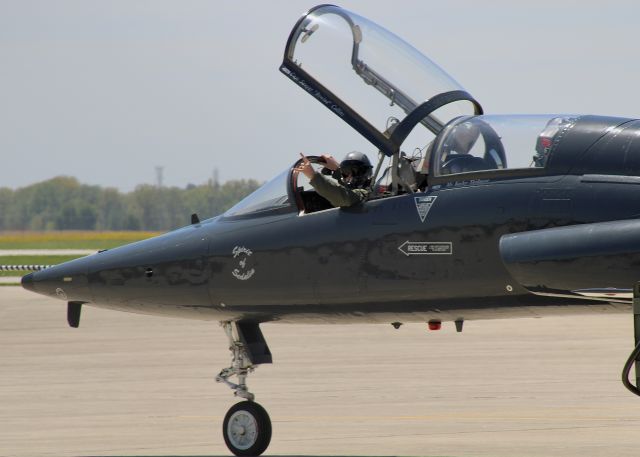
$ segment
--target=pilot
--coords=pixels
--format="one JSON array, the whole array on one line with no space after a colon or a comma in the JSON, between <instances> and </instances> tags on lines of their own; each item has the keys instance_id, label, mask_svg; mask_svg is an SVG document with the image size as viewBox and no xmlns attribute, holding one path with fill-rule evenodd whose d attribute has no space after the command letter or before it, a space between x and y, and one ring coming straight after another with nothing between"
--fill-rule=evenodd
<instances>
[{"instance_id":1,"label":"pilot","mask_svg":"<svg viewBox=\"0 0 640 457\"><path fill-rule=\"evenodd\" d=\"M335 207L348 207L365 201L368 196L372 173L372 166L367 156L360 152L354 151L347 154L340 164L331 155L322 155L326 166L320 173L315 171L307 158L301 153L303 160L296 169L307 177L317 193L326 199ZM331 175L334 179L326 176Z\"/></svg>"}]
</instances>

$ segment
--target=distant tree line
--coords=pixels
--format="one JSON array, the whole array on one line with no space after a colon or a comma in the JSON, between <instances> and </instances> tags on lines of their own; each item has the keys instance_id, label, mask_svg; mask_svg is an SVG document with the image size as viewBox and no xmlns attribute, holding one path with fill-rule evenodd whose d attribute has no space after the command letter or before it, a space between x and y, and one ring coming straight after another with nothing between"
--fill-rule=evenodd
<instances>
[{"instance_id":1,"label":"distant tree line","mask_svg":"<svg viewBox=\"0 0 640 457\"><path fill-rule=\"evenodd\" d=\"M221 184L209 182L203 185L189 185L183 189L175 187L158 187L150 185L141 185L131 192L124 193L114 189L82 184L74 177L57 177L49 180L18 189L0 188L0 230L168 230L189 224L191 213L197 213L201 220L222 213L259 186L256 180L234 180Z\"/></svg>"}]
</instances>

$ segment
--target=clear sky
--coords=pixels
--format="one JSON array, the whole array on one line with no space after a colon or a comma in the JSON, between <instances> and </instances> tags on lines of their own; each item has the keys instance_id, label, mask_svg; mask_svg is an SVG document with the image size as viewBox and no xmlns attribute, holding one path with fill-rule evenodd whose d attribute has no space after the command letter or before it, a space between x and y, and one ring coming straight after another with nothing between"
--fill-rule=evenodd
<instances>
[{"instance_id":1,"label":"clear sky","mask_svg":"<svg viewBox=\"0 0 640 457\"><path fill-rule=\"evenodd\" d=\"M301 150L311 155L331 152L339 156L353 149L371 152L369 144L278 71L287 36L300 14L316 3L300 1L170 1L0 0L0 187L19 187L59 175L77 176L82 182L131 190L138 184L155 182L155 166L164 166L164 184L182 186L206 182L217 167L221 181L246 177L265 181L291 164ZM408 41L439 64L480 101L487 113L584 113L640 117L640 52L637 35L640 13L640 3L629 0L612 2L590 1L365 1L350 0L336 3L373 20Z\"/></svg>"}]
</instances>

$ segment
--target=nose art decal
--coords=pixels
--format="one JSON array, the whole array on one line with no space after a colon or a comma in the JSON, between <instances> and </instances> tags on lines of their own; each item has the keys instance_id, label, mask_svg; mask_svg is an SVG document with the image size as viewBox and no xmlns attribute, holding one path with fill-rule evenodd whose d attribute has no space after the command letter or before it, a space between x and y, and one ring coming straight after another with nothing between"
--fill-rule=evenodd
<instances>
[{"instance_id":1,"label":"nose art decal","mask_svg":"<svg viewBox=\"0 0 640 457\"><path fill-rule=\"evenodd\" d=\"M237 259L238 263L236 268L232 271L232 275L239 280L247 280L251 278L255 273L255 269L250 267L250 258L252 254L251 250L243 246L234 246L232 253L234 259Z\"/></svg>"}]
</instances>

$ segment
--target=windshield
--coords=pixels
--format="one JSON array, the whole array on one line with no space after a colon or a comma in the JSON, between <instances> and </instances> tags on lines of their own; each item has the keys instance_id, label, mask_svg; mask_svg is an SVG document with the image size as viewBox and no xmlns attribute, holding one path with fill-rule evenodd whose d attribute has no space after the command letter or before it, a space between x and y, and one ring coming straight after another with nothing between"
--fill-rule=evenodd
<instances>
[{"instance_id":1,"label":"windshield","mask_svg":"<svg viewBox=\"0 0 640 457\"><path fill-rule=\"evenodd\" d=\"M353 115L360 117L382 136L390 124L396 124L421 104L439 94L463 90L457 82L427 57L397 36L365 18L336 6L323 6L313 10L300 21L292 32L285 54L285 61L281 70L295 82L339 116L349 122L348 118ZM474 114L474 105L466 100L448 104L420 121L432 132L438 133L445 124L457 116ZM318 81L319 86L311 85L310 80Z\"/></svg>"},{"instance_id":2,"label":"windshield","mask_svg":"<svg viewBox=\"0 0 640 457\"><path fill-rule=\"evenodd\" d=\"M284 211L289 210L293 211L294 209L290 201L288 191L288 185L291 169L289 168L284 171L269 181L224 213L224 217L235 217L264 212L278 210Z\"/></svg>"},{"instance_id":3,"label":"windshield","mask_svg":"<svg viewBox=\"0 0 640 457\"><path fill-rule=\"evenodd\" d=\"M435 176L478 171L523 168L541 168L546 165L549 155L562 136L576 121L576 116L554 114L556 115L491 115L460 118L448 125L442 133L434 146L433 171Z\"/></svg>"}]
</instances>

